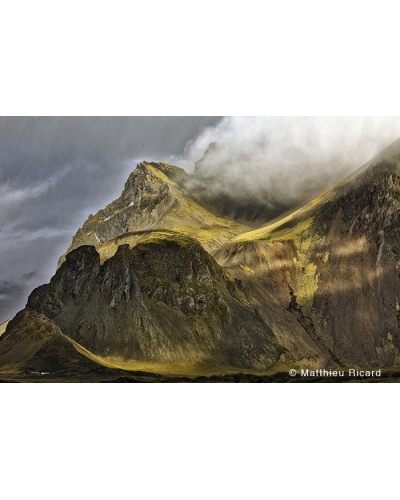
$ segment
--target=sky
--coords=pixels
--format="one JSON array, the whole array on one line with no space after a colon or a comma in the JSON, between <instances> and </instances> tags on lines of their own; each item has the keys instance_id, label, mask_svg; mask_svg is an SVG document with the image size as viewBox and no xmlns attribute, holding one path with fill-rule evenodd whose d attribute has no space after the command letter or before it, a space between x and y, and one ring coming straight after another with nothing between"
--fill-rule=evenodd
<instances>
[{"instance_id":1,"label":"sky","mask_svg":"<svg viewBox=\"0 0 400 500\"><path fill-rule=\"evenodd\" d=\"M400 117L118 117L1 117L0 122L0 324L23 308L32 289L50 280L54 273L59 256L66 251L76 231L89 216L119 196L129 174L139 161L164 161L184 168L190 173L196 172L198 180L216 193L227 193L239 199L252 197L278 205L293 205L330 187L360 166L400 136Z\"/></svg>"}]
</instances>

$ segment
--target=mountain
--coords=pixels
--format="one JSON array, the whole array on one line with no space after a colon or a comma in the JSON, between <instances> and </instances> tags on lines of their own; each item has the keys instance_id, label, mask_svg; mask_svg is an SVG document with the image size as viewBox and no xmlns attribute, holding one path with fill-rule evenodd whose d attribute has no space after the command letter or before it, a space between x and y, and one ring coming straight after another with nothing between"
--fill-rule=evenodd
<instances>
[{"instance_id":1,"label":"mountain","mask_svg":"<svg viewBox=\"0 0 400 500\"><path fill-rule=\"evenodd\" d=\"M233 198L214 204L195 189L196 182L180 168L160 163L141 162L130 176L120 197L86 221L76 234L51 281L31 292L26 308L10 321L0 340L0 373L7 377L47 373L79 379L91 376L100 379L139 377L138 373L174 377L225 376L242 373L279 378L291 368L334 369L346 367L397 369L400 359L400 139L338 185L314 199L266 223L268 200L263 207L249 199L246 208L241 214Z\"/></svg>"},{"instance_id":2,"label":"mountain","mask_svg":"<svg viewBox=\"0 0 400 500\"><path fill-rule=\"evenodd\" d=\"M400 139L334 188L282 218L257 230L243 233L213 253L216 260L232 274L242 280L253 296L251 303L258 304L258 312L267 322L270 311L266 306L271 296L275 297L286 310L290 311L324 353L340 366L397 366L400 361L400 184ZM279 317L269 325L276 332ZM282 341L290 350L289 340L284 336Z\"/></svg>"},{"instance_id":3,"label":"mountain","mask_svg":"<svg viewBox=\"0 0 400 500\"><path fill-rule=\"evenodd\" d=\"M123 366L130 360L137 362L187 366L190 371L202 366L253 368L262 368L274 364L277 356L272 333L253 311L240 288L240 284L229 278L206 251L192 238L170 231L150 233L131 249L126 245L120 245L115 255L100 266L100 257L93 246L83 246L69 253L66 260L49 284L41 287L31 294L27 307L46 315L56 323L65 334L96 354Z\"/></svg>"}]
</instances>

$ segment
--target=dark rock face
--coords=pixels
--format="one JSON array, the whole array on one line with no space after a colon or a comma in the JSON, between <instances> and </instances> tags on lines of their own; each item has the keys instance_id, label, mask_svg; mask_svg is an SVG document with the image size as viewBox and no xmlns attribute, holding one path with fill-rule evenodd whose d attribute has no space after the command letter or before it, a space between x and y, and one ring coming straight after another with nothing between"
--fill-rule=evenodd
<instances>
[{"instance_id":1,"label":"dark rock face","mask_svg":"<svg viewBox=\"0 0 400 500\"><path fill-rule=\"evenodd\" d=\"M68 251L75 249L84 244L97 245L102 242L106 241L128 232L155 228L172 207L176 201L170 185L152 172L151 165L143 162L130 175L120 197L95 215L91 215L81 228L77 232Z\"/></svg>"},{"instance_id":2,"label":"dark rock face","mask_svg":"<svg viewBox=\"0 0 400 500\"><path fill-rule=\"evenodd\" d=\"M351 363L382 366L399 365L400 333L399 313L400 295L400 171L398 162L385 160L371 166L353 185L342 188L337 197L320 210L314 222L316 233L325 236L316 243L311 257L317 265L319 277L318 285L313 304L313 316L316 330L324 333L325 341L344 365ZM317 255L329 255L326 262L317 259Z\"/></svg>"},{"instance_id":3,"label":"dark rock face","mask_svg":"<svg viewBox=\"0 0 400 500\"><path fill-rule=\"evenodd\" d=\"M340 217L341 231L350 235L377 234L381 231L389 229L393 225L398 225L400 221L400 161L389 161L385 160L371 166L350 186L346 185L339 189L335 199L327 203L316 217L316 223L320 231L329 226L335 217Z\"/></svg>"},{"instance_id":4,"label":"dark rock face","mask_svg":"<svg viewBox=\"0 0 400 500\"><path fill-rule=\"evenodd\" d=\"M66 259L49 284L38 288L29 297L27 308L42 314L54 322L62 332L95 354L158 363L185 363L191 365L265 369L273 364L278 356L271 331L254 312L239 285L229 278L209 255L194 239L170 232L170 236L159 239L150 237L148 242L139 244L130 251L128 245L121 245L116 254L100 266L98 253L93 246L83 246L69 253Z\"/></svg>"},{"instance_id":5,"label":"dark rock face","mask_svg":"<svg viewBox=\"0 0 400 500\"><path fill-rule=\"evenodd\" d=\"M290 360L312 369L323 366L337 365L332 358L331 354L321 347L308 328L307 319L297 305L293 307L295 299L293 289L296 282L296 271L295 261L298 257L297 248L292 240L267 242L261 241L251 241L243 243L229 243L220 248L215 254L216 260L234 276L244 282L248 299L262 320L273 330L277 343L283 351L286 361Z\"/></svg>"}]
</instances>

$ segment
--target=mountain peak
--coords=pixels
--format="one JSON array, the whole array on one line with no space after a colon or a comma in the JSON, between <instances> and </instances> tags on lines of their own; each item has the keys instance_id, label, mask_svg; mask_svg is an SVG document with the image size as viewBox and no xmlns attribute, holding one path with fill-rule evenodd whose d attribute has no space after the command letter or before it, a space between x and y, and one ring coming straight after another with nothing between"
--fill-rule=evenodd
<instances>
[{"instance_id":1,"label":"mountain peak","mask_svg":"<svg viewBox=\"0 0 400 500\"><path fill-rule=\"evenodd\" d=\"M136 234L145 231L160 229L168 229L177 231L197 238L199 242L209 249L218 246L228 239L249 229L247 225L242 224L215 215L190 194L185 188L185 184L190 176L181 168L162 163L142 161L129 176L120 197L95 214L89 217L75 235L67 252L82 245L93 245L98 248L127 234L129 239L124 243L130 243L130 239L136 240ZM65 254L59 259L59 266L65 258ZM108 249L103 255L109 255ZM114 243L110 244L114 248Z\"/></svg>"}]
</instances>

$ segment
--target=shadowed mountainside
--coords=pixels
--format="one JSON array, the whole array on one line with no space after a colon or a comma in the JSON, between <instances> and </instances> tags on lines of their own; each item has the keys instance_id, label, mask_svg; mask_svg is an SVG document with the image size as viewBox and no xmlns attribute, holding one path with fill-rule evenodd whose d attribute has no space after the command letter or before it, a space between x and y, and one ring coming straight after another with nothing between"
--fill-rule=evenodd
<instances>
[{"instance_id":1,"label":"shadowed mountainside","mask_svg":"<svg viewBox=\"0 0 400 500\"><path fill-rule=\"evenodd\" d=\"M292 313L307 332L310 338L319 345L320 349L340 365L390 366L399 364L400 326L400 141L395 142L371 162L364 166L340 184L305 206L277 221L260 229L240 235L213 253L216 260L236 277L242 279L247 289L252 291L252 304L261 304L257 310L261 317L271 316L267 305L271 296L279 300L283 307ZM277 317L270 325L273 331L280 322Z\"/></svg>"},{"instance_id":2,"label":"shadowed mountainside","mask_svg":"<svg viewBox=\"0 0 400 500\"><path fill-rule=\"evenodd\" d=\"M272 332L254 312L241 289L241 283L230 279L206 251L193 238L169 231L150 233L130 251L128 244L119 246L116 254L101 265L99 254L93 246L82 246L68 254L66 259L48 285L44 285L33 291L28 300L26 313L34 312L51 321L60 331L96 356L107 366L119 368L146 369L163 372L175 369L176 373L198 373L205 372L224 373L230 370L263 370L274 364L278 357ZM18 324L21 314L9 324L6 334ZM0 344L0 362L2 362L1 347L6 345L6 340Z\"/></svg>"}]
</instances>

